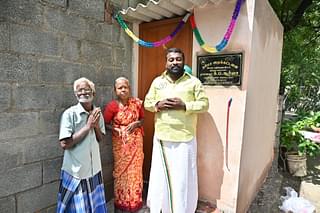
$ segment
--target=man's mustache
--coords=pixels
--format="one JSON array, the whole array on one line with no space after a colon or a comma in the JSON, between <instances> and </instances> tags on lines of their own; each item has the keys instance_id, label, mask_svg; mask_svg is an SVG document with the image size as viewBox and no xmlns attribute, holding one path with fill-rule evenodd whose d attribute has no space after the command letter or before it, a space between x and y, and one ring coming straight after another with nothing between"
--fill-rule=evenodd
<instances>
[{"instance_id":1,"label":"man's mustache","mask_svg":"<svg viewBox=\"0 0 320 213\"><path fill-rule=\"evenodd\" d=\"M174 65L170 68L173 69L181 69L181 66L179 65Z\"/></svg>"}]
</instances>

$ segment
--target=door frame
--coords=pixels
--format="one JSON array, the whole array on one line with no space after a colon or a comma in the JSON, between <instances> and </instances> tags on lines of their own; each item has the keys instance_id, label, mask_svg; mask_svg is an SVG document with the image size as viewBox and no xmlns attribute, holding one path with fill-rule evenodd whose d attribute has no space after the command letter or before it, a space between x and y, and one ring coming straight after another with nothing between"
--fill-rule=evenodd
<instances>
[{"instance_id":1,"label":"door frame","mask_svg":"<svg viewBox=\"0 0 320 213\"><path fill-rule=\"evenodd\" d=\"M141 56L142 58L142 52L146 47L139 46L136 42L134 42L133 53L133 61L134 75L134 82L136 82L135 88L135 92L136 96L143 100L145 95L144 92L145 87L140 85L147 83L143 81L143 76L144 74L142 70L143 69ZM183 28L187 28L180 31L175 37L175 38L164 46L168 48L175 44L180 42L178 40L182 35L185 40L183 42L183 47L185 55L185 63L192 67L193 43L193 34L191 26L188 19L188 21ZM174 18L166 19L147 23L143 23L143 27L158 28L162 26L172 25L176 26L180 22L183 17L178 17ZM146 154L146 150L144 147L145 155L145 159L144 164L149 157L148 165L144 165L143 173L144 181L148 183L149 174L146 174L145 166L149 167L149 172L150 172L152 153L152 139L151 142L151 149ZM165 50L163 46L155 48L160 48L159 50L163 51L162 56L157 59L159 63L165 65ZM143 39L141 36L141 30L140 32L141 26L135 23L133 28L136 35ZM158 73L151 78L153 79L160 74ZM160 68L162 73L164 71L165 67ZM144 137L144 145L146 143ZM174 27L171 31L170 34L174 29ZM174 40L177 38L177 41ZM138 34L135 32L139 32Z\"/></svg>"}]
</instances>

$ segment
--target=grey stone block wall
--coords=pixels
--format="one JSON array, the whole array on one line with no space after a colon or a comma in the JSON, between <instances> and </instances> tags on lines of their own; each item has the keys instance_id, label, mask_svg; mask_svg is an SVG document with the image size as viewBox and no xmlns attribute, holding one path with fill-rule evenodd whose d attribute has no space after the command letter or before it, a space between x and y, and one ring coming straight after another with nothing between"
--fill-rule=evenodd
<instances>
[{"instance_id":1,"label":"grey stone block wall","mask_svg":"<svg viewBox=\"0 0 320 213\"><path fill-rule=\"evenodd\" d=\"M88 78L96 84L96 105L103 107L113 96L113 82L116 77L123 75L132 78L131 70L132 40L124 33L116 22L110 24L104 23L104 8L105 0L0 0L0 147L0 213L41 212L55 212L57 195L59 184L59 175L62 162L63 151L58 144L59 122L61 114L68 107L76 103L73 91L73 81L83 76ZM109 133L107 142L100 146L107 200L113 199L113 181L112 176L113 162L111 138ZM113 0L113 3L119 5L121 1Z\"/></svg>"}]
</instances>

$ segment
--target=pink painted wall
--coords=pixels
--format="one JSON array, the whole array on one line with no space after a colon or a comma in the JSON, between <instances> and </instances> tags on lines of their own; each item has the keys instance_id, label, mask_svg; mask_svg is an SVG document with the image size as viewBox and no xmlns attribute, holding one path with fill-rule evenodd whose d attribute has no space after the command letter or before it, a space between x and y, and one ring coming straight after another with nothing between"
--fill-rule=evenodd
<instances>
[{"instance_id":1,"label":"pink painted wall","mask_svg":"<svg viewBox=\"0 0 320 213\"><path fill-rule=\"evenodd\" d=\"M237 212L243 212L247 209L265 178L273 160L273 152L275 140L277 115L278 91L280 79L281 60L283 36L283 28L268 2L259 0L255 2L252 26L253 31L252 35L251 60L248 76L247 93L248 97L246 107L244 135L244 142L242 147L240 173Z\"/></svg>"},{"instance_id":2,"label":"pink painted wall","mask_svg":"<svg viewBox=\"0 0 320 213\"><path fill-rule=\"evenodd\" d=\"M229 212L246 212L266 176L272 161L277 112L277 98L280 74L282 39L282 26L266 0L246 0L241 9L237 24L230 41L224 52L244 52L242 87L205 86L210 100L210 107L208 113L203 114L199 117L198 134L198 158L199 180L199 197L216 203L219 209ZM220 42L229 23L235 4L235 0L229 0L222 3L210 5L204 8L195 9L195 19L204 41L210 46L214 46ZM231 96L233 100L230 113L229 134L229 149L226 150L226 126L227 102ZM196 71L196 55L205 54L201 49L194 37L193 50L193 70ZM226 166L226 155L228 151L229 171Z\"/></svg>"}]
</instances>

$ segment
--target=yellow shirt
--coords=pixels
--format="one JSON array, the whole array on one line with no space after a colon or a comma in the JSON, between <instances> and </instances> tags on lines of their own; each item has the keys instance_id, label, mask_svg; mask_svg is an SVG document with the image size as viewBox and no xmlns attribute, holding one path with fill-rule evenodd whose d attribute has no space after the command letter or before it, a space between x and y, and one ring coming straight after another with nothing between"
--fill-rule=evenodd
<instances>
[{"instance_id":1,"label":"yellow shirt","mask_svg":"<svg viewBox=\"0 0 320 213\"><path fill-rule=\"evenodd\" d=\"M166 141L179 142L184 142L189 141L196 135L197 113L208 111L209 103L203 87L199 79L187 73L180 77L177 81L173 82L169 76L165 72L161 75L154 79L145 98L144 105L145 109L152 112L155 112L155 134L158 139ZM167 110L156 112L156 108L155 106L157 102L167 98L173 98L177 97L182 99L186 106L186 110Z\"/></svg>"}]
</instances>

